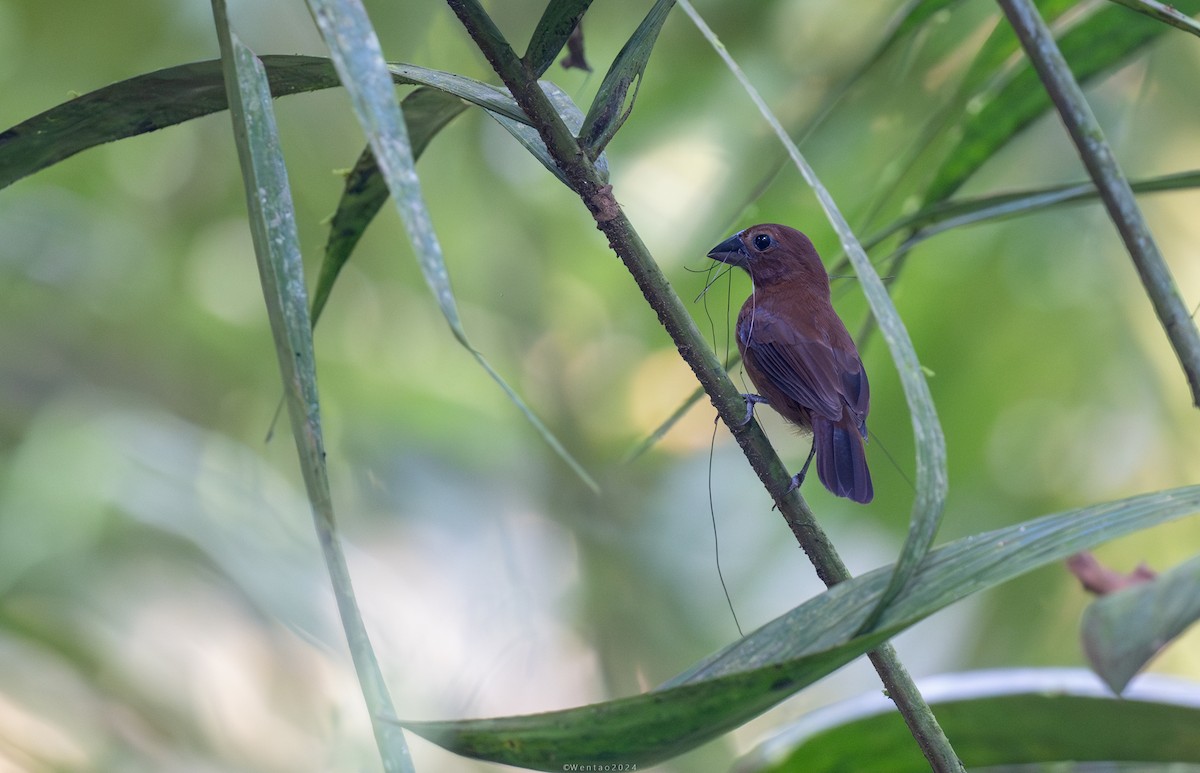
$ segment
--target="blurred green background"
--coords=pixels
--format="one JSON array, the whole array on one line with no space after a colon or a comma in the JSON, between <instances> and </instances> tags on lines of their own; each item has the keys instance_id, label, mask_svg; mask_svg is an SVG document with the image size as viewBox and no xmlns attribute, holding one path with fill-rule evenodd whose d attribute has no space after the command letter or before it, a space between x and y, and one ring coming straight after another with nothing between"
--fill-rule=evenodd
<instances>
[{"instance_id":1,"label":"blurred green background","mask_svg":"<svg viewBox=\"0 0 1200 773\"><path fill-rule=\"evenodd\" d=\"M280 393L227 113L89 151L0 192L0 760L9 770L375 770L377 756L317 548L290 438L263 441ZM357 590L400 714L411 719L486 716L562 708L651 688L737 636L714 564L714 517L725 583L743 628L751 630L820 590L820 584L726 432L713 433L714 412L703 399L653 451L628 464L622 457L689 396L696 384L581 204L487 117L469 110L438 136L418 165L469 336L602 484L595 497L545 445L451 334L422 280L395 214L385 208L340 279L316 336L330 472ZM1111 224L1095 204L950 232L919 246L891 288L930 378L948 442L951 487L942 539L956 538L1055 511L1198 480L1200 424L1180 371ZM685 17L675 11L663 30L630 120L608 149L615 193L681 295L690 301L705 287L708 248L752 222L782 221L808 231L830 265L839 248L801 178L790 167L769 178L782 153L753 108ZM71 97L144 72L218 55L209 6L205 2L0 3L0 129L16 124ZM801 147L863 236L912 207L903 189L880 203L889 176L998 19L994 4L961 3L875 67ZM897 2L855 9L827 0L696 4L786 124L798 128L874 48ZM1087 597L1058 565L950 609L900 637L897 649L915 677L981 666L1082 664L1076 624ZM1174 32L1088 91L1127 173L1134 179L1200 167L1197 40ZM912 493L910 420L885 348L875 339L863 351L872 382L876 502L862 508L807 484L805 494L855 573L889 562L903 539ZM336 90L277 101L309 275L314 276L342 179L364 144L344 93ZM436 3L368 5L388 58L493 80L449 10ZM1082 180L1084 175L1057 120L1048 115L989 161L964 195ZM871 669L858 662L738 731L662 769L719 771L785 719L879 686ZM1189 305L1200 299L1200 193L1146 196L1140 200ZM607 66L650 3L598 2L585 19L587 54L597 74L553 68L548 75L585 106ZM234 2L230 15L257 53L325 53L302 5ZM1197 552L1200 524L1193 520L1134 536L1098 552L1121 571L1143 560L1162 570ZM731 347L730 322L750 286L742 275L719 281L693 309L720 353ZM504 3L489 8L512 39L526 40L543 2ZM1200 677L1200 653L1191 634L1155 662L1155 670ZM793 468L809 443L762 410L768 432ZM835 281L835 303L853 331L867 309L851 278ZM462 761L415 738L417 769L495 769Z\"/></svg>"}]
</instances>

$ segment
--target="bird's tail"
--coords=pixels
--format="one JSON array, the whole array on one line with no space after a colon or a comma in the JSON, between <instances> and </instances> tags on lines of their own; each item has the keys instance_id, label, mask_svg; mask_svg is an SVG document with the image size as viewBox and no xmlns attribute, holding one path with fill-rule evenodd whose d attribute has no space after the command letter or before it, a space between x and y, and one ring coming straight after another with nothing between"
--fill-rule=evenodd
<instances>
[{"instance_id":1,"label":"bird's tail","mask_svg":"<svg viewBox=\"0 0 1200 773\"><path fill-rule=\"evenodd\" d=\"M873 488L866 459L864 438L857 427L849 420L835 423L814 414L812 420L818 476L823 485L835 495L845 497L860 503L870 502L873 497Z\"/></svg>"}]
</instances>

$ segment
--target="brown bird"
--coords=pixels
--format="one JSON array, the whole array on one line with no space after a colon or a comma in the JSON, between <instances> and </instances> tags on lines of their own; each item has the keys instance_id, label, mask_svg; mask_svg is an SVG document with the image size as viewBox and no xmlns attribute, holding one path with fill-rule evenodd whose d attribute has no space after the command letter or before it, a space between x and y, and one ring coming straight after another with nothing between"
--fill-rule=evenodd
<instances>
[{"instance_id":1,"label":"brown bird","mask_svg":"<svg viewBox=\"0 0 1200 773\"><path fill-rule=\"evenodd\" d=\"M745 369L761 395L747 395L747 422L751 419L755 403L766 402L786 419L813 436L813 447L802 469L793 479L792 488L801 485L815 454L819 479L830 492L863 504L873 499L873 489L865 456L866 419L869 409L869 383L853 339L831 305L829 277L811 241L803 233L781 224L761 224L745 229L715 247L707 257L748 271L754 288L738 315L736 333Z\"/></svg>"}]
</instances>

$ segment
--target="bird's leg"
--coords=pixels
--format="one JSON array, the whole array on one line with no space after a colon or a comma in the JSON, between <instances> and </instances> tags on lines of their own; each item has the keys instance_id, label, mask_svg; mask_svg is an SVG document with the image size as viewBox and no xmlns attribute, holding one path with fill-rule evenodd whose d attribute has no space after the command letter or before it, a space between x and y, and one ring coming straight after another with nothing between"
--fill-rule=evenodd
<instances>
[{"instance_id":1,"label":"bird's leg","mask_svg":"<svg viewBox=\"0 0 1200 773\"><path fill-rule=\"evenodd\" d=\"M757 394L745 393L741 395L746 401L746 415L741 425L744 426L750 422L754 415L754 406L759 403L765 404L769 404L768 398Z\"/></svg>"},{"instance_id":2,"label":"bird's leg","mask_svg":"<svg viewBox=\"0 0 1200 773\"><path fill-rule=\"evenodd\" d=\"M792 479L787 492L797 489L804 481L807 471L815 455L815 437L813 446L802 468Z\"/></svg>"}]
</instances>

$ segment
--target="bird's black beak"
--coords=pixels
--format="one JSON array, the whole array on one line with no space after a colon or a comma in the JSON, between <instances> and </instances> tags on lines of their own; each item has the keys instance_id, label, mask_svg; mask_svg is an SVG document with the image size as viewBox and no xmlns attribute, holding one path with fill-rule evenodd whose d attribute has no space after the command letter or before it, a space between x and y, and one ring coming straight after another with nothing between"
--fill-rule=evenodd
<instances>
[{"instance_id":1,"label":"bird's black beak","mask_svg":"<svg viewBox=\"0 0 1200 773\"><path fill-rule=\"evenodd\" d=\"M749 257L740 238L740 234L735 234L709 251L707 256L717 261L731 265L745 268Z\"/></svg>"}]
</instances>

